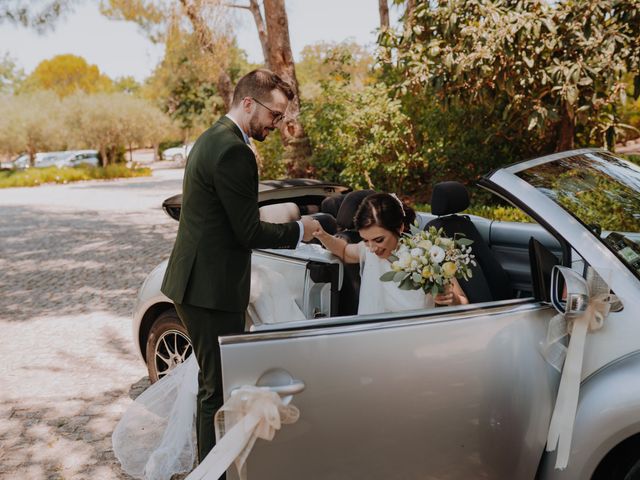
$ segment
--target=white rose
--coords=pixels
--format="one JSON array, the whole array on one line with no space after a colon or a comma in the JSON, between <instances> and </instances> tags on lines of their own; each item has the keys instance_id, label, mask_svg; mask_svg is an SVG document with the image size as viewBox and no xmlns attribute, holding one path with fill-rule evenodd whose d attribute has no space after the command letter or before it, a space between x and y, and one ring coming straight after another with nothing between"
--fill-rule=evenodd
<instances>
[{"instance_id":1,"label":"white rose","mask_svg":"<svg viewBox=\"0 0 640 480\"><path fill-rule=\"evenodd\" d=\"M410 253L407 251L403 252L401 252L399 256L398 263L401 268L407 268L410 264L412 259Z\"/></svg>"},{"instance_id":2,"label":"white rose","mask_svg":"<svg viewBox=\"0 0 640 480\"><path fill-rule=\"evenodd\" d=\"M429 251L433 245L431 241L424 239L419 242L418 241L418 246L426 251Z\"/></svg>"},{"instance_id":3,"label":"white rose","mask_svg":"<svg viewBox=\"0 0 640 480\"><path fill-rule=\"evenodd\" d=\"M429 254L432 262L438 263L438 264L444 260L445 256L445 251L440 247L435 245L430 249Z\"/></svg>"},{"instance_id":4,"label":"white rose","mask_svg":"<svg viewBox=\"0 0 640 480\"><path fill-rule=\"evenodd\" d=\"M415 269L418 265L418 264L417 260L412 260L410 264L411 269Z\"/></svg>"},{"instance_id":5,"label":"white rose","mask_svg":"<svg viewBox=\"0 0 640 480\"><path fill-rule=\"evenodd\" d=\"M410 251L410 255L415 258L417 258L421 257L424 253L424 251L420 248L414 248Z\"/></svg>"}]
</instances>

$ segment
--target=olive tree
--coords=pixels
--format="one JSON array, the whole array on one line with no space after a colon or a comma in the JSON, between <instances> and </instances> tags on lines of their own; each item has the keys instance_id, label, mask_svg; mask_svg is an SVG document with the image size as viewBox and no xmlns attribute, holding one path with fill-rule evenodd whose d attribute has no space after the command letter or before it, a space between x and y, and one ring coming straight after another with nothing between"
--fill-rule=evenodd
<instances>
[{"instance_id":1,"label":"olive tree","mask_svg":"<svg viewBox=\"0 0 640 480\"><path fill-rule=\"evenodd\" d=\"M7 154L29 153L31 166L35 165L35 154L39 151L54 150L66 147L67 139L61 117L61 104L57 96L53 92L39 91L34 93L0 97L0 139L0 150Z\"/></svg>"}]
</instances>

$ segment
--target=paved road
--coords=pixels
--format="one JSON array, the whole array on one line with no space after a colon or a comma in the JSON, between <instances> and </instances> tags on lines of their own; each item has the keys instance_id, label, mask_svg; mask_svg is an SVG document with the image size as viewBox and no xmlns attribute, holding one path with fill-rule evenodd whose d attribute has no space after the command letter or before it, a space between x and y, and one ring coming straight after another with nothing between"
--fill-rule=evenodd
<instances>
[{"instance_id":1,"label":"paved road","mask_svg":"<svg viewBox=\"0 0 640 480\"><path fill-rule=\"evenodd\" d=\"M178 224L159 208L163 199L181 190L182 170L155 170L152 178L132 179L0 190L0 427L0 479L120 479L129 477L122 474L111 450L110 435L122 412L148 384L145 368L133 347L130 316L137 290L148 272L170 253Z\"/></svg>"}]
</instances>

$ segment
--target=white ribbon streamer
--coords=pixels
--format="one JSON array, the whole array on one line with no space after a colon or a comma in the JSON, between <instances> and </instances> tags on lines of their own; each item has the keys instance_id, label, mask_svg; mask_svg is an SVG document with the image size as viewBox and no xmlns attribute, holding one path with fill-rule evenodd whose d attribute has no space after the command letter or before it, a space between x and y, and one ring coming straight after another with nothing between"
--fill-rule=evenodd
<instances>
[{"instance_id":1,"label":"white ribbon streamer","mask_svg":"<svg viewBox=\"0 0 640 480\"><path fill-rule=\"evenodd\" d=\"M566 357L563 368L557 397L549 428L546 451L553 451L557 449L555 469L563 469L567 468L579 395L583 359L587 333L601 329L611 306L617 299L614 295L600 294L591 299L587 308L583 313L571 320L566 320L563 314L558 315L550 321L547 339L547 344L544 350L545 357L554 367L559 369L564 347L557 342L567 334L570 334L569 344L566 350Z\"/></svg>"},{"instance_id":2,"label":"white ribbon streamer","mask_svg":"<svg viewBox=\"0 0 640 480\"><path fill-rule=\"evenodd\" d=\"M279 395L265 387L244 386L231 392L231 397L218 411L215 416L216 445L195 470L185 480L217 480L234 462L241 480L246 480L246 460L257 439L272 440L276 430L280 429L282 424L288 424L295 423L299 417L299 409L292 405L284 405Z\"/></svg>"}]
</instances>

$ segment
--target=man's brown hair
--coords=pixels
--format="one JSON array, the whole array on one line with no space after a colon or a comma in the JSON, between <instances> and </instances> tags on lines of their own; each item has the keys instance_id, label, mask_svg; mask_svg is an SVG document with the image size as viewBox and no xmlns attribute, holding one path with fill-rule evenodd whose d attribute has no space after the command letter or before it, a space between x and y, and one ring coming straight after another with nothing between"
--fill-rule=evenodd
<instances>
[{"instance_id":1,"label":"man's brown hair","mask_svg":"<svg viewBox=\"0 0 640 480\"><path fill-rule=\"evenodd\" d=\"M266 69L256 69L243 76L238 82L235 88L233 96L232 105L236 106L246 97L251 97L255 98L259 101L267 101L271 100L271 92L276 89L279 90L291 101L294 97L294 93L290 85L273 72Z\"/></svg>"}]
</instances>

